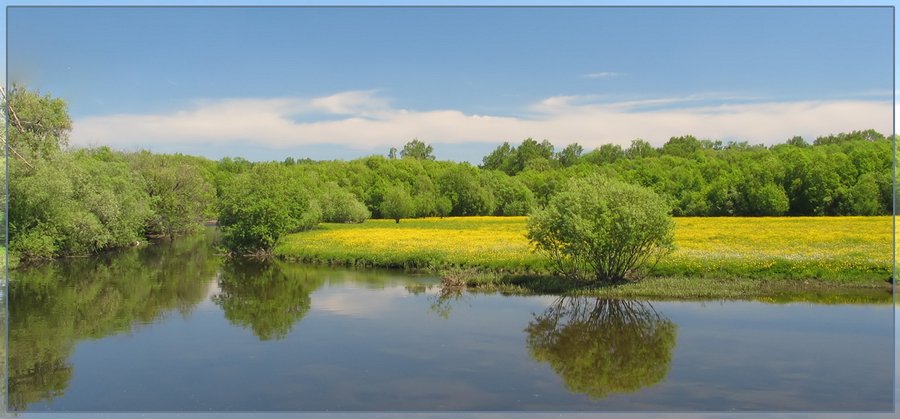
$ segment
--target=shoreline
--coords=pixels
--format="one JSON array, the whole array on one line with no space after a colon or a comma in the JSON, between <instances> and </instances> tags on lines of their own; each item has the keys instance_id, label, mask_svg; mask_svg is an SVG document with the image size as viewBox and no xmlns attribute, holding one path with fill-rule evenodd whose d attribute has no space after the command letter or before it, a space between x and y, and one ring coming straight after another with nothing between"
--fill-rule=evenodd
<instances>
[{"instance_id":1,"label":"shoreline","mask_svg":"<svg viewBox=\"0 0 900 419\"><path fill-rule=\"evenodd\" d=\"M815 292L828 293L852 293L862 289L892 295L890 248L890 217L772 217L764 218L676 217L676 250L647 271L643 281L610 286L573 283L553 276L544 258L534 253L524 236L526 217L445 217L447 218L404 219L398 225L392 220L369 220L360 224L321 224L317 229L285 235L273 251L274 257L287 261L331 266L396 269L442 275L448 272L457 277L454 281L473 289L494 289L511 292L585 293L601 296L698 298L731 298L764 297Z\"/></svg>"},{"instance_id":2,"label":"shoreline","mask_svg":"<svg viewBox=\"0 0 900 419\"><path fill-rule=\"evenodd\" d=\"M440 278L445 285L477 292L496 292L513 295L580 295L610 298L624 298L694 300L712 299L717 300L740 299L793 302L797 301L826 302L833 299L836 303L859 302L893 302L893 282L875 279L844 281L821 279L799 279L731 276L727 277L717 276L711 273L699 276L672 275L668 276L649 276L639 281L616 284L577 283L543 272L508 271L472 266L463 267L453 266L435 267L407 266L397 263L359 263L349 260L327 260L291 257L280 253L276 258L282 262L357 269L385 269L403 272L434 275Z\"/></svg>"}]
</instances>

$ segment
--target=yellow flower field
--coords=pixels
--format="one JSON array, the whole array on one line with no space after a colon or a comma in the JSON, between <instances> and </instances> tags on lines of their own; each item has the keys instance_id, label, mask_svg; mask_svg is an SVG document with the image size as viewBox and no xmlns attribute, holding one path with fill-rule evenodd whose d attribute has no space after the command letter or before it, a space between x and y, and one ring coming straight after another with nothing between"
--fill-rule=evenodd
<instances>
[{"instance_id":1,"label":"yellow flower field","mask_svg":"<svg viewBox=\"0 0 900 419\"><path fill-rule=\"evenodd\" d=\"M677 248L655 268L653 275L711 275L795 278L807 277L830 279L865 276L874 279L890 275L892 225L890 216L876 217L768 217L764 218L716 217L676 218L675 243ZM395 267L434 267L458 265L517 271L542 271L544 260L533 253L525 236L526 217L450 217L403 220L398 224L391 220L369 220L362 224L323 224L320 229L286 236L276 249L276 254L290 259L317 262Z\"/></svg>"}]
</instances>

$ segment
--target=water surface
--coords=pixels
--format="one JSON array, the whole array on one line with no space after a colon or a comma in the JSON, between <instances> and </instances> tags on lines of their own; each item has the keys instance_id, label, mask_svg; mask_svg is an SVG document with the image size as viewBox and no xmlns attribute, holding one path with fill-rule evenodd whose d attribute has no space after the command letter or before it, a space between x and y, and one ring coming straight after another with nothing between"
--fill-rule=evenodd
<instances>
[{"instance_id":1,"label":"water surface","mask_svg":"<svg viewBox=\"0 0 900 419\"><path fill-rule=\"evenodd\" d=\"M708 302L633 301L489 294L441 293L434 277L386 271L359 271L288 264L225 263L211 250L212 233L90 259L75 259L12 274L9 327L9 402L12 409L30 411L343 411L521 410L537 411L725 410L884 411L893 409L893 327L891 304L770 304L748 301Z\"/></svg>"}]
</instances>

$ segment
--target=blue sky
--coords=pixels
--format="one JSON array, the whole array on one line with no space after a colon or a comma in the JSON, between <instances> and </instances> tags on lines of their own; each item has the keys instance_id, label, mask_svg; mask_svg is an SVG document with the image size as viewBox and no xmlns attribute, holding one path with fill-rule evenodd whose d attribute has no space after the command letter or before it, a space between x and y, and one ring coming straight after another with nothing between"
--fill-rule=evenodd
<instances>
[{"instance_id":1,"label":"blue sky","mask_svg":"<svg viewBox=\"0 0 900 419\"><path fill-rule=\"evenodd\" d=\"M73 121L72 144L195 154L216 158L228 155L267 160L289 157L332 159L383 153L416 137L434 145L438 158L477 162L502 141L517 143L527 137L550 140L559 148L576 141L590 149L604 143L628 144L637 137L658 145L677 135L771 144L799 134L808 137L871 127L889 134L892 125L893 59L893 11L888 8L9 8L8 13L8 79L68 100Z\"/></svg>"}]
</instances>

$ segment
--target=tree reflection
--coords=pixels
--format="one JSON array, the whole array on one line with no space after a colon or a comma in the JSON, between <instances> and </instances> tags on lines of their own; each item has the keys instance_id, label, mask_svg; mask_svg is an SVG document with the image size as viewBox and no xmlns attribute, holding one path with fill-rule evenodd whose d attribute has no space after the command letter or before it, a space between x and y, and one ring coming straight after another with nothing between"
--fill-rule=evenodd
<instances>
[{"instance_id":1,"label":"tree reflection","mask_svg":"<svg viewBox=\"0 0 900 419\"><path fill-rule=\"evenodd\" d=\"M143 248L108 254L93 258L64 260L25 270L11 272L9 301L8 400L10 410L22 410L32 403L57 397L65 391L73 372L68 360L76 343L84 339L97 338L130 330L138 323L149 323L174 310L186 314L206 296L209 282L215 275L219 263L210 246L212 236L201 234L195 236L166 241Z\"/></svg>"},{"instance_id":2,"label":"tree reflection","mask_svg":"<svg viewBox=\"0 0 900 419\"><path fill-rule=\"evenodd\" d=\"M324 277L313 270L276 262L265 263L248 260L233 260L223 266L221 278L219 282L220 293L213 297L213 301L223 309L225 316L232 324L251 329L260 340L281 339L289 333L293 325L307 313L311 304L310 294L324 284Z\"/></svg>"},{"instance_id":3,"label":"tree reflection","mask_svg":"<svg viewBox=\"0 0 900 419\"><path fill-rule=\"evenodd\" d=\"M542 314L536 317L527 327L527 344L531 355L535 360L548 363L562 378L567 388L572 391L586 394L594 399L601 399L612 393L628 393L658 383L667 376L675 343L676 325L668 319L656 312L650 304L645 302L581 297L560 297Z\"/></svg>"},{"instance_id":4,"label":"tree reflection","mask_svg":"<svg viewBox=\"0 0 900 419\"><path fill-rule=\"evenodd\" d=\"M438 293L434 295L430 306L430 310L446 320L449 316L454 304L460 301L465 301L465 287L442 285L438 289Z\"/></svg>"}]
</instances>

